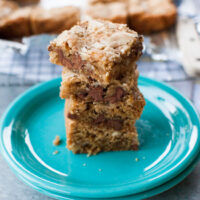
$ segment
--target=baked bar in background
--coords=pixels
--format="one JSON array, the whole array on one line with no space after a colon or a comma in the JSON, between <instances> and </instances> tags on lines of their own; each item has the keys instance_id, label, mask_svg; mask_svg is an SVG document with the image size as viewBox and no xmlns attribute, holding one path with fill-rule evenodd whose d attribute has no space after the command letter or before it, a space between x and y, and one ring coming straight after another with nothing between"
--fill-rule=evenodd
<instances>
[{"instance_id":1,"label":"baked bar in background","mask_svg":"<svg viewBox=\"0 0 200 200\"><path fill-rule=\"evenodd\" d=\"M129 0L88 0L89 5L90 4L103 3L117 2L126 2Z\"/></svg>"},{"instance_id":2,"label":"baked bar in background","mask_svg":"<svg viewBox=\"0 0 200 200\"><path fill-rule=\"evenodd\" d=\"M112 22L126 24L127 22L128 13L127 10L127 6L126 1L91 1L91 4L89 1L86 12L87 14L87 15L94 19L98 19L111 21Z\"/></svg>"},{"instance_id":3,"label":"baked bar in background","mask_svg":"<svg viewBox=\"0 0 200 200\"><path fill-rule=\"evenodd\" d=\"M19 8L17 4L15 2L3 0L0 0L0 20L1 20L7 17L11 14L16 10Z\"/></svg>"},{"instance_id":4,"label":"baked bar in background","mask_svg":"<svg viewBox=\"0 0 200 200\"><path fill-rule=\"evenodd\" d=\"M32 4L36 4L40 2L40 0L12 0L13 1L17 2L20 6L26 6ZM12 1L10 0L8 0L10 1Z\"/></svg>"},{"instance_id":5,"label":"baked bar in background","mask_svg":"<svg viewBox=\"0 0 200 200\"><path fill-rule=\"evenodd\" d=\"M30 17L32 9L32 7L25 7L16 10L9 15L8 17L1 19L0 20L0 38L18 38L23 36L27 36L31 35L30 22Z\"/></svg>"},{"instance_id":6,"label":"baked bar in background","mask_svg":"<svg viewBox=\"0 0 200 200\"><path fill-rule=\"evenodd\" d=\"M31 14L31 26L32 34L51 33L60 33L64 30L70 29L70 28L78 23L80 19L80 9L76 7L72 6L65 6L61 8L53 8L48 10L38 7L33 10Z\"/></svg>"},{"instance_id":7,"label":"baked bar in background","mask_svg":"<svg viewBox=\"0 0 200 200\"><path fill-rule=\"evenodd\" d=\"M177 14L176 7L172 1L173 0L128 0L128 5L129 25L130 27L139 33L144 34L148 34L159 31L164 30L170 27L175 24Z\"/></svg>"},{"instance_id":8,"label":"baked bar in background","mask_svg":"<svg viewBox=\"0 0 200 200\"><path fill-rule=\"evenodd\" d=\"M141 34L149 34L160 31L165 30L169 28L175 24L177 15L177 10L175 5L172 0L115 0L88 0L88 7L86 12L91 18L96 19L101 19L121 23L127 23L130 28L136 31Z\"/></svg>"},{"instance_id":9,"label":"baked bar in background","mask_svg":"<svg viewBox=\"0 0 200 200\"><path fill-rule=\"evenodd\" d=\"M5 38L9 39L16 38L20 38L20 37L33 35L45 33L60 33L64 30L69 29L80 21L80 9L76 7L72 6L66 6L62 8L54 8L47 10L43 8L27 6L14 10L6 17L4 17L0 18L0 38Z\"/></svg>"}]
</instances>

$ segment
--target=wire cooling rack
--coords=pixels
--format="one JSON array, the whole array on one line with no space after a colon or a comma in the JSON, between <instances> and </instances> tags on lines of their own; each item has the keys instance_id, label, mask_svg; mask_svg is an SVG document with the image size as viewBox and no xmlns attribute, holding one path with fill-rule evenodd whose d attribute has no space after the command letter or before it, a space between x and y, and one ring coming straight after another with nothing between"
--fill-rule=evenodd
<instances>
[{"instance_id":1,"label":"wire cooling rack","mask_svg":"<svg viewBox=\"0 0 200 200\"><path fill-rule=\"evenodd\" d=\"M40 82L46 81L61 75L62 68L50 63L47 48L49 42L52 38L39 37L39 39L34 37L33 40L27 40L29 41L22 52L19 52L20 50L16 48L11 48L7 46L2 47L0 44L0 87L21 86L30 86ZM148 42L149 37L145 43L146 47L143 56L138 63L138 67L140 74L154 79L164 81L170 84L175 87L189 98L195 105L200 112L200 78L189 77L185 72L180 62L176 59L172 58L168 52L163 52L162 44L159 44L156 48L157 52L153 52L151 46ZM168 51L167 48L174 55L178 57L177 48L172 48L174 47L169 43L169 47L165 46L164 51ZM166 58L165 55L169 55Z\"/></svg>"},{"instance_id":2,"label":"wire cooling rack","mask_svg":"<svg viewBox=\"0 0 200 200\"><path fill-rule=\"evenodd\" d=\"M52 39L55 38L55 35L37 35L39 36L34 36L23 39L21 43L0 40L0 86L5 85L5 86L18 85L31 85L40 82L48 80L60 76L61 72L61 67L54 65L50 63L48 54L47 47ZM176 38L175 29L173 28L169 31L164 31L160 33L152 35L149 37L144 37L144 50L143 55L138 64L140 74L151 78L168 82L188 81L196 81L197 78L190 77L185 73L181 64L180 57L180 52L178 47Z\"/></svg>"},{"instance_id":3,"label":"wire cooling rack","mask_svg":"<svg viewBox=\"0 0 200 200\"><path fill-rule=\"evenodd\" d=\"M2 50L4 51L0 53L0 86L22 85L31 85L40 82L52 79L61 75L61 67L55 65L50 63L49 58L48 51L45 49L31 49L24 55L10 48ZM157 61L147 60L143 58L138 64L138 69L139 67L140 74L151 78L168 82L189 81L196 81L198 78L189 77L184 71L182 65L176 61Z\"/></svg>"},{"instance_id":4,"label":"wire cooling rack","mask_svg":"<svg viewBox=\"0 0 200 200\"><path fill-rule=\"evenodd\" d=\"M7 49L5 54L5 51L2 56L1 54L0 57L0 73L1 77L6 77L5 79L1 78L0 81L0 86L25 85L32 85L36 83L52 79L61 75L61 67L56 66L50 63L48 56L48 53L43 50L40 49L28 52L28 54L24 55L21 54L12 50L13 49Z\"/></svg>"}]
</instances>

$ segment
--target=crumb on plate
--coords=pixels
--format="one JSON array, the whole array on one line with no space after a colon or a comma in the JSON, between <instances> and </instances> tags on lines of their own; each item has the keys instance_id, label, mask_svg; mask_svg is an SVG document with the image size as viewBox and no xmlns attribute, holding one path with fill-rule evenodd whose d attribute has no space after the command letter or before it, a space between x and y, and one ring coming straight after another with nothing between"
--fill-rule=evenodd
<instances>
[{"instance_id":1,"label":"crumb on plate","mask_svg":"<svg viewBox=\"0 0 200 200\"><path fill-rule=\"evenodd\" d=\"M59 151L57 150L53 152L53 155L55 155L59 153Z\"/></svg>"},{"instance_id":2,"label":"crumb on plate","mask_svg":"<svg viewBox=\"0 0 200 200\"><path fill-rule=\"evenodd\" d=\"M53 145L56 146L60 145L61 141L60 138L61 137L57 135L53 141Z\"/></svg>"}]
</instances>

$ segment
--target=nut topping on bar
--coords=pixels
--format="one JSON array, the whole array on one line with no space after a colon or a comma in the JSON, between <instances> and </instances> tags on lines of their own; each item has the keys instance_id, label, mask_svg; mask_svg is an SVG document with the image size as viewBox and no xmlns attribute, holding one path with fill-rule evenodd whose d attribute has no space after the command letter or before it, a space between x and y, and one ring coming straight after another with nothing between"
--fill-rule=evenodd
<instances>
[{"instance_id":1,"label":"nut topping on bar","mask_svg":"<svg viewBox=\"0 0 200 200\"><path fill-rule=\"evenodd\" d=\"M121 60L120 56L124 54L130 55L130 48L138 39L138 34L134 31L129 29L126 25L122 24L114 24L109 22L99 21L87 21L75 26L69 31L65 31L60 35L52 42L51 42L50 46L54 47L54 46L66 48L64 47L69 48L69 53L72 54L78 52L83 60L90 59L93 61L98 61L99 58L106 61L106 60L113 61Z\"/></svg>"}]
</instances>

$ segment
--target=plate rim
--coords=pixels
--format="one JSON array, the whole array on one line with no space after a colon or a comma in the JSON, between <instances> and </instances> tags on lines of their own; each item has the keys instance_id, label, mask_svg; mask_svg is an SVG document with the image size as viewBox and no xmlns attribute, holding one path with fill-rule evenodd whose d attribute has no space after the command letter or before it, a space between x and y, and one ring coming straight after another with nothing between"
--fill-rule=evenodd
<instances>
[{"instance_id":1,"label":"plate rim","mask_svg":"<svg viewBox=\"0 0 200 200\"><path fill-rule=\"evenodd\" d=\"M200 160L200 154L197 155L197 156L187 168L175 177L171 179L167 182L161 185L146 191L139 193L133 194L128 196L124 196L120 197L112 198L114 200L139 200L149 198L162 193L170 189L178 184L182 181L188 176L190 175ZM77 197L65 196L65 197L53 194L54 193L48 192L44 189L46 188L40 188L38 187L26 180L21 176L14 171L13 172L15 175L27 185L37 191L41 193L50 197L56 198L64 200L84 200L83 198ZM98 200L97 198L95 199L90 199L93 200Z\"/></svg>"},{"instance_id":2,"label":"plate rim","mask_svg":"<svg viewBox=\"0 0 200 200\"><path fill-rule=\"evenodd\" d=\"M185 169L186 169L200 151L200 138L198 135L198 142L187 157L181 160L176 167L166 173L160 178L158 180L154 179L153 183L147 185L148 187L141 185L133 193L132 183L128 183L120 187L119 191L114 190L114 191L108 193L103 190L101 193L96 191L91 193L91 189L87 190L84 187L84 191L76 190L78 189L69 185L65 185L65 193L74 196L94 198L98 196L99 197L106 198L120 196L128 195L150 189L156 186L161 182L162 184L172 178ZM13 158L11 156L7 150L5 145L3 142L3 137L4 125L8 119L7 118L9 114L15 105L24 98L28 95L35 92L39 94L51 88L57 87L61 83L61 78L59 77L43 83L38 84L30 88L26 91L20 95L12 102L4 113L1 119L0 124L0 150L8 163L10 164L11 168L17 169L18 173L19 173L31 180L33 180L39 185L45 185L46 188L51 188L53 187L55 191L63 191L58 188L58 184L42 179L25 168ZM151 83L162 89L165 88L176 93L179 97L187 103L191 110L195 115L198 125L198 134L200 131L200 122L199 115L194 107L188 98L183 96L180 92L165 83L158 81L140 75L139 81ZM119 187L119 185L111 188L112 190L117 187Z\"/></svg>"}]
</instances>

